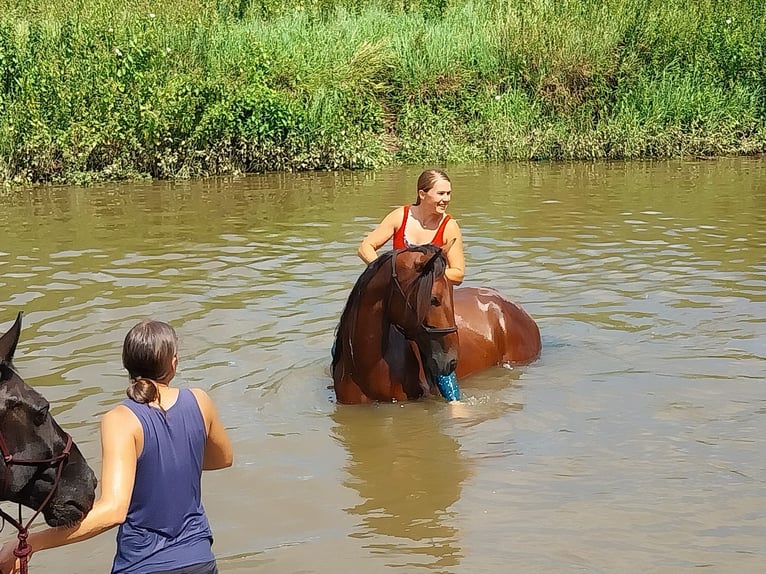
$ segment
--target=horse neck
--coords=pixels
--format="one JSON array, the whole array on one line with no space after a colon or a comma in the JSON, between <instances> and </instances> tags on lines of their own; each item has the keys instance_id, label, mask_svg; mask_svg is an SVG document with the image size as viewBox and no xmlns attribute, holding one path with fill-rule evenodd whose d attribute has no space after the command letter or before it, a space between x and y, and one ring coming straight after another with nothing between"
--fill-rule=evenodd
<instances>
[{"instance_id":1,"label":"horse neck","mask_svg":"<svg viewBox=\"0 0 766 574\"><path fill-rule=\"evenodd\" d=\"M354 362L360 367L371 367L380 361L383 356L385 338L387 338L391 323L388 318L386 311L390 289L389 282L381 277L385 272L381 271L377 276L373 278L360 299L360 309L367 309L367 311L358 313L355 319L355 337Z\"/></svg>"}]
</instances>

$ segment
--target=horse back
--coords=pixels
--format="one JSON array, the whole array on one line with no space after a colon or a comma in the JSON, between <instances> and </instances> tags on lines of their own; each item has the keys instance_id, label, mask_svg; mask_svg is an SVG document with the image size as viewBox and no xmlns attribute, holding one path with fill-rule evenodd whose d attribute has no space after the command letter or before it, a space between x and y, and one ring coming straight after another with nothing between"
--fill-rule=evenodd
<instances>
[{"instance_id":1,"label":"horse back","mask_svg":"<svg viewBox=\"0 0 766 574\"><path fill-rule=\"evenodd\" d=\"M460 352L457 369L457 377L463 377L494 365L509 364L526 364L536 359L541 353L541 341L539 329L533 318L519 305L506 299L494 289L483 287L463 287L454 289L454 307L460 345Z\"/></svg>"}]
</instances>

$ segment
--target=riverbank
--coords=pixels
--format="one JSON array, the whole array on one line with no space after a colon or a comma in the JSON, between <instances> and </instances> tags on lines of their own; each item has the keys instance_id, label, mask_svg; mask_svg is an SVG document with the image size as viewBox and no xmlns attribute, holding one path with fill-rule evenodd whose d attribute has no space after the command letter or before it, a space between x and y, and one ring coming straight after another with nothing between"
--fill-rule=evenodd
<instances>
[{"instance_id":1,"label":"riverbank","mask_svg":"<svg viewBox=\"0 0 766 574\"><path fill-rule=\"evenodd\" d=\"M426 164L459 162L557 159L610 159L762 153L766 150L766 15L763 3L752 0L692 3L681 0L613 0L605 3L423 0L418 2L346 0L180 0L172 4L144 2L123 10L104 0L19 1L0 0L0 179L7 182L83 182L108 179L175 178L273 170L373 168L394 162Z\"/></svg>"}]
</instances>

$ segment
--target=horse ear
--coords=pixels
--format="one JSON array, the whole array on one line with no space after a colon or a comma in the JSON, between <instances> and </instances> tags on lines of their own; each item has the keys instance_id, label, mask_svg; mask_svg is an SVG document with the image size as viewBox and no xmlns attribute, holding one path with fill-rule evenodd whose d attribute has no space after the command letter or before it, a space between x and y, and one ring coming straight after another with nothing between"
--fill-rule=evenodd
<instances>
[{"instance_id":1,"label":"horse ear","mask_svg":"<svg viewBox=\"0 0 766 574\"><path fill-rule=\"evenodd\" d=\"M427 272L431 270L433 266L435 261L442 255L442 251L437 251L422 265L421 269L423 273Z\"/></svg>"},{"instance_id":2,"label":"horse ear","mask_svg":"<svg viewBox=\"0 0 766 574\"><path fill-rule=\"evenodd\" d=\"M457 237L455 237L446 244L447 245L442 247L442 251L446 258L451 248L453 247L457 240Z\"/></svg>"},{"instance_id":3,"label":"horse ear","mask_svg":"<svg viewBox=\"0 0 766 574\"><path fill-rule=\"evenodd\" d=\"M7 363L11 363L20 336L21 326L21 321L22 313L19 311L15 322L11 328L0 338L0 362Z\"/></svg>"}]
</instances>

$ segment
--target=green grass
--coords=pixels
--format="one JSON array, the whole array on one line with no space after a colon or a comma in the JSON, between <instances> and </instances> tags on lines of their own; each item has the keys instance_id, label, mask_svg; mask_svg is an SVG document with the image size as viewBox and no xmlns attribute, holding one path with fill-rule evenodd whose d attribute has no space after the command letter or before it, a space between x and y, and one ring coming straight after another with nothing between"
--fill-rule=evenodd
<instances>
[{"instance_id":1,"label":"green grass","mask_svg":"<svg viewBox=\"0 0 766 574\"><path fill-rule=\"evenodd\" d=\"M144 177L177 178L252 171L374 168L390 162L434 163L552 159L605 159L755 153L766 151L766 4L752 0L689 3L681 0L527 0L423 0L411 2L388 0L180 0L174 3L136 2L118 7L103 0L20 1L0 0L0 179L9 182L65 182Z\"/></svg>"}]
</instances>

